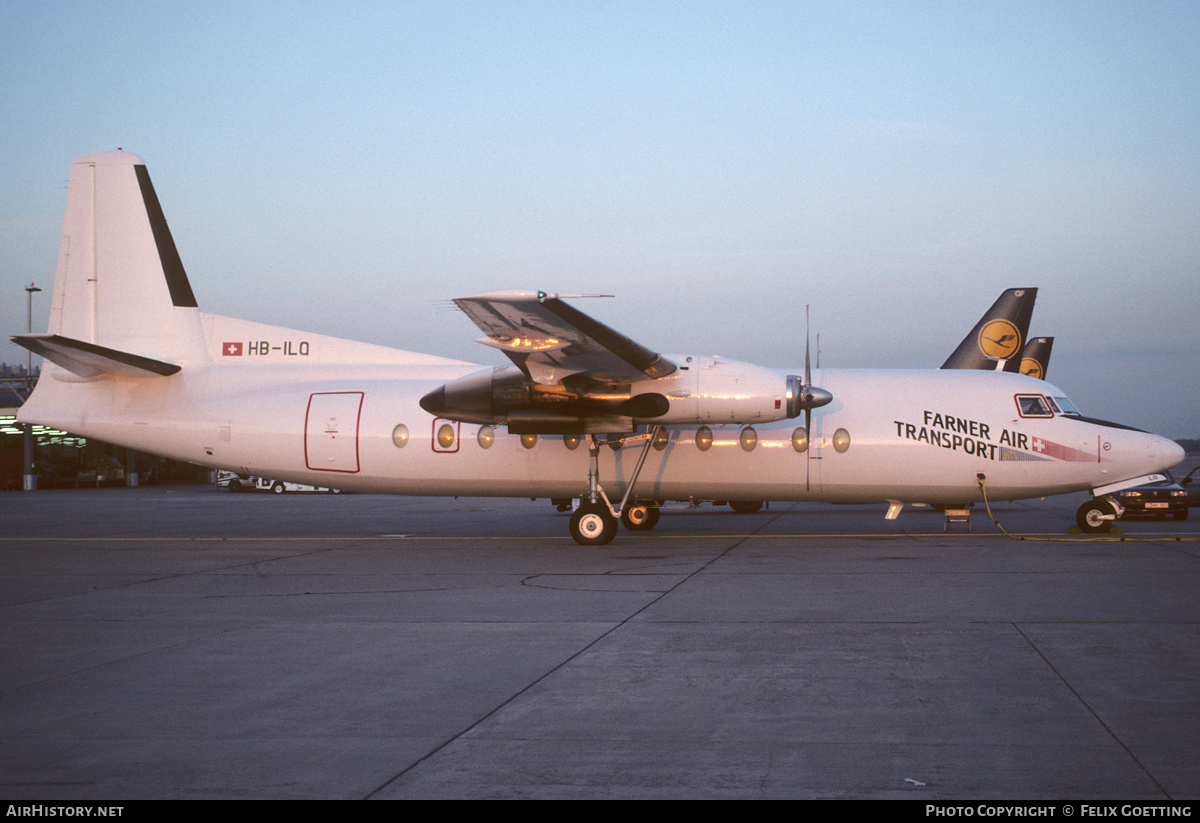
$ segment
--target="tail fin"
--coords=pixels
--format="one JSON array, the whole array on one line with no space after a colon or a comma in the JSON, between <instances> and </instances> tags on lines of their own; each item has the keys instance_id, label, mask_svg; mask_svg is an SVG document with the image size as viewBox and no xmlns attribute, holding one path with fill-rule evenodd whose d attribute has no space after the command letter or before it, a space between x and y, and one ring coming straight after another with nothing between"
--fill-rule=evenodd
<instances>
[{"instance_id":1,"label":"tail fin","mask_svg":"<svg viewBox=\"0 0 1200 823\"><path fill-rule=\"evenodd\" d=\"M206 357L200 317L196 301L144 163L138 156L120 150L78 158L72 167L47 335L22 336L17 341L79 376L90 377L100 373L149 375L171 373L164 367Z\"/></svg>"},{"instance_id":2,"label":"tail fin","mask_svg":"<svg viewBox=\"0 0 1200 823\"><path fill-rule=\"evenodd\" d=\"M1037 292L1037 288L1006 289L941 367L947 369L1001 370L1016 373L1020 365L1019 355L1026 339Z\"/></svg>"},{"instance_id":3,"label":"tail fin","mask_svg":"<svg viewBox=\"0 0 1200 823\"><path fill-rule=\"evenodd\" d=\"M1039 337L1031 340L1024 346L1019 372L1045 381L1054 341L1054 337Z\"/></svg>"}]
</instances>

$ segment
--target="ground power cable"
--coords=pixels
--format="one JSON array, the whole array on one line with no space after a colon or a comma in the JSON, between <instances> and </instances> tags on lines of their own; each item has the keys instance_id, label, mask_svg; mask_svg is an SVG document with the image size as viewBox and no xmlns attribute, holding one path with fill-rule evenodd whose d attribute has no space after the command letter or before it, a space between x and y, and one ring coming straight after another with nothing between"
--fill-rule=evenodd
<instances>
[{"instance_id":1,"label":"ground power cable","mask_svg":"<svg viewBox=\"0 0 1200 823\"><path fill-rule=\"evenodd\" d=\"M1006 536L1012 539L1021 541L1057 542L1200 542L1200 537L1165 537L1161 538L1133 537L1122 536L1118 528L1116 534L1073 537L1039 537L1024 535L1016 535L1008 532L1000 523L991 510L986 491L986 479L984 473L978 473L977 479L988 516L999 530Z\"/></svg>"}]
</instances>

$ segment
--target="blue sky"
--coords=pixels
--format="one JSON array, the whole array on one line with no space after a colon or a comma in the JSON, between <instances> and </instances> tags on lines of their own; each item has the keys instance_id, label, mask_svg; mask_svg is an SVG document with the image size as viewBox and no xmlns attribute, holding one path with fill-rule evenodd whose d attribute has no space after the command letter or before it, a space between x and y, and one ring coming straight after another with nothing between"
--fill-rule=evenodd
<instances>
[{"instance_id":1,"label":"blue sky","mask_svg":"<svg viewBox=\"0 0 1200 823\"><path fill-rule=\"evenodd\" d=\"M498 365L467 319L445 309L449 298L506 287L616 294L580 307L646 345L667 352L714 353L776 367L803 363L804 305L810 303L823 366L917 368L938 366L1004 288L1039 286L1031 333L1057 337L1049 375L1085 412L1179 437L1200 437L1196 331L1200 300L1200 6L1193 2L753 3L454 3L67 3L10 1L0 5L0 100L6 147L0 159L0 313L7 336L25 330L25 284L36 279L35 330L45 326L70 162L79 155L123 147L146 160L201 307L207 311ZM0 361L25 362L24 350L4 341Z\"/></svg>"}]
</instances>

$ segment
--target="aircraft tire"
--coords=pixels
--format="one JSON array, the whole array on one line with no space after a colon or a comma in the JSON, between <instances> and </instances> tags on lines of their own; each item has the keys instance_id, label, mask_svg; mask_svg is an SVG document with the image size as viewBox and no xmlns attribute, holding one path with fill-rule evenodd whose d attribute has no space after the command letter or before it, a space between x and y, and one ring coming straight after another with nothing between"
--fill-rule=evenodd
<instances>
[{"instance_id":1,"label":"aircraft tire","mask_svg":"<svg viewBox=\"0 0 1200 823\"><path fill-rule=\"evenodd\" d=\"M283 494L286 490L283 483L278 481L271 486L271 491L276 494Z\"/></svg>"},{"instance_id":2,"label":"aircraft tire","mask_svg":"<svg viewBox=\"0 0 1200 823\"><path fill-rule=\"evenodd\" d=\"M762 501L730 501L729 506L735 512L741 514L751 514L756 513L761 509L763 505Z\"/></svg>"},{"instance_id":3,"label":"aircraft tire","mask_svg":"<svg viewBox=\"0 0 1200 823\"><path fill-rule=\"evenodd\" d=\"M628 507L621 513L621 521L628 530L635 531L641 531L653 529L658 523L660 516L660 509L652 506L637 504Z\"/></svg>"},{"instance_id":4,"label":"aircraft tire","mask_svg":"<svg viewBox=\"0 0 1200 823\"><path fill-rule=\"evenodd\" d=\"M1115 511L1109 503L1103 500L1091 500L1080 506L1077 512L1076 519L1077 524L1082 532L1091 534L1106 533L1110 530L1113 521L1104 517L1113 515Z\"/></svg>"},{"instance_id":5,"label":"aircraft tire","mask_svg":"<svg viewBox=\"0 0 1200 823\"><path fill-rule=\"evenodd\" d=\"M570 530L572 538L581 546L599 546L611 542L617 530L617 520L603 505L584 503L572 515L570 521Z\"/></svg>"}]
</instances>

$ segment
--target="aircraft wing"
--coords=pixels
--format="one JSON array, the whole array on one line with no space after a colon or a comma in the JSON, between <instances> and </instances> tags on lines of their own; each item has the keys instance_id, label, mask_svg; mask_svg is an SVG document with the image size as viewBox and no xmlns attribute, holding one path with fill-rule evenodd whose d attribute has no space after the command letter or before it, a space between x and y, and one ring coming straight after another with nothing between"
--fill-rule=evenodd
<instances>
[{"instance_id":1,"label":"aircraft wing","mask_svg":"<svg viewBox=\"0 0 1200 823\"><path fill-rule=\"evenodd\" d=\"M554 386L571 377L595 384L627 384L641 379L666 377L676 370L675 364L576 309L554 295L538 291L502 291L460 298L453 301L487 336L477 341L503 351L521 371L537 384Z\"/></svg>"}]
</instances>

